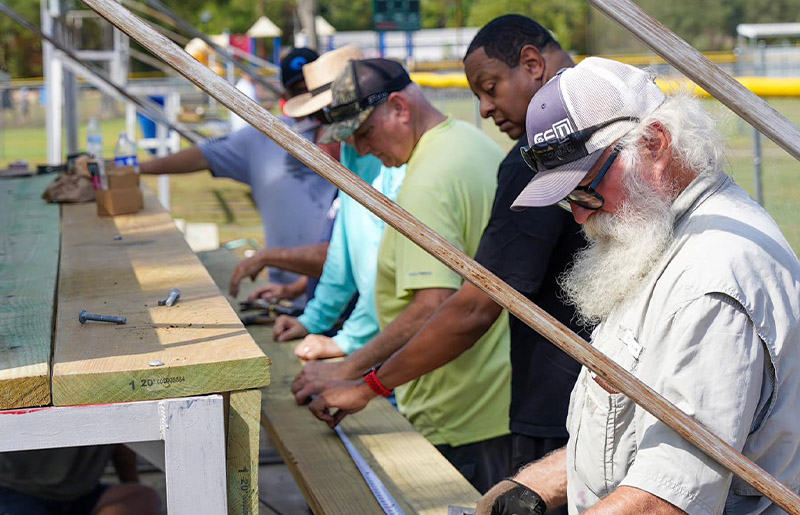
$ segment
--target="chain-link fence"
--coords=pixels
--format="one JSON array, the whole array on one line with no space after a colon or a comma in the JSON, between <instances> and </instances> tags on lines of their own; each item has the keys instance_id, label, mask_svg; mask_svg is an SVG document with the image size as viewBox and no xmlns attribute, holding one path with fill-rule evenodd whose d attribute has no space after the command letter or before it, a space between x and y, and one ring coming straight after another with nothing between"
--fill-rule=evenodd
<instances>
[{"instance_id":1,"label":"chain-link fence","mask_svg":"<svg viewBox=\"0 0 800 515\"><path fill-rule=\"evenodd\" d=\"M40 82L18 83L0 81L0 168L17 159L26 160L32 165L46 161L45 113L46 98ZM762 138L761 161L762 174L761 187L763 203L780 225L795 249L800 250L800 211L800 182L793 176L798 164L793 158L766 138ZM757 188L754 173L754 130L713 99L707 101L709 108L724 121L723 128L729 147L728 160L729 170L740 185L755 197ZM721 64L728 71L737 75L800 76L800 48L749 47L740 53L735 61ZM108 135L104 141L105 152L111 156L116 135L125 130L124 106L82 82L78 88L79 142L85 143L85 126L91 116L98 117ZM476 99L468 88L440 88L424 87L424 93L438 109L480 127L504 149L509 149L513 143L506 135L499 132L491 120L481 120ZM164 79L153 79L157 85L178 89L181 94L184 121L217 120L222 127L228 119L227 111L213 102L201 91L182 79L172 77ZM800 93L799 97L769 100L777 109L795 123L800 123ZM663 76L679 75L670 65L650 66Z\"/></svg>"},{"instance_id":2,"label":"chain-link fence","mask_svg":"<svg viewBox=\"0 0 800 515\"><path fill-rule=\"evenodd\" d=\"M761 137L760 162L761 172L760 187L757 187L754 144L755 130L717 101L709 99L705 101L708 109L720 120L720 128L726 138L728 147L726 171L753 197L760 197L765 208L778 223L795 251L800 253L800 182L796 176L798 167L797 160L766 138ZM471 123L476 123L504 149L509 149L513 143L505 134L499 132L491 120L480 120L476 99L470 90L451 88L442 89L424 88L425 95L440 110ZM769 99L770 104L796 124L800 124L800 93L798 98ZM669 77L671 68L662 67Z\"/></svg>"}]
</instances>

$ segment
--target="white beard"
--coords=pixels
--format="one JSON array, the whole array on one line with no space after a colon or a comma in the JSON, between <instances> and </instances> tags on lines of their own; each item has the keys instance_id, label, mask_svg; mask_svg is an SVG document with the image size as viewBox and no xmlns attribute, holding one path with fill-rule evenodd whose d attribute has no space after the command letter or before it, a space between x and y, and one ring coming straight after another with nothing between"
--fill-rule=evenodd
<instances>
[{"instance_id":1,"label":"white beard","mask_svg":"<svg viewBox=\"0 0 800 515\"><path fill-rule=\"evenodd\" d=\"M643 180L627 179L633 175L625 172L625 183L627 199L619 210L613 214L601 211L591 215L582 228L590 244L576 254L572 265L559 279L568 303L576 307L579 322L585 325L594 325L606 319L612 311L637 293L644 285L652 269L662 256L673 239L673 218L670 209L673 200L658 192Z\"/></svg>"}]
</instances>

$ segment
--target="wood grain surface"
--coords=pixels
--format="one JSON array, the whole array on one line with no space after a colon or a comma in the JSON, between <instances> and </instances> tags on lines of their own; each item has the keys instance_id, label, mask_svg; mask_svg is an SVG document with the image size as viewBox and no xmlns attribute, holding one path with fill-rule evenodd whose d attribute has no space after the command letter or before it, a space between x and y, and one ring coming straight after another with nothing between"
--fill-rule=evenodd
<instances>
[{"instance_id":1,"label":"wood grain surface","mask_svg":"<svg viewBox=\"0 0 800 515\"><path fill-rule=\"evenodd\" d=\"M0 409L45 405L50 403L49 361L51 353L54 299L58 269L60 208L41 199L41 194L54 177L47 175L43 176L0 180Z\"/></svg>"},{"instance_id":2,"label":"wood grain surface","mask_svg":"<svg viewBox=\"0 0 800 515\"><path fill-rule=\"evenodd\" d=\"M260 418L262 394L260 390L255 389L230 393L227 429L227 445L226 458L228 501L228 515L250 515L258 513L259 506L258 491Z\"/></svg>"},{"instance_id":3,"label":"wood grain surface","mask_svg":"<svg viewBox=\"0 0 800 515\"><path fill-rule=\"evenodd\" d=\"M261 421L276 445L315 514L382 513L381 509L337 435L310 413L306 407L297 405L290 390L291 382L303 366L293 353L294 343L278 343L273 340L271 326L248 326L251 334L272 360L272 385L263 391ZM473 506L480 495L437 450L395 409L383 398L373 400L365 410L345 418L342 427L360 453L378 475L407 514L446 514L448 505ZM224 250L200 254L200 258L220 286L227 285L237 261L231 252ZM246 279L241 286L240 296L245 297L254 287Z\"/></svg>"},{"instance_id":4,"label":"wood grain surface","mask_svg":"<svg viewBox=\"0 0 800 515\"><path fill-rule=\"evenodd\" d=\"M62 244L52 382L54 405L90 404L176 397L256 388L269 384L269 360L254 342L168 215L151 192L146 191L144 210L135 214L112 217L97 217L94 204L64 206L62 216ZM120 325L97 322L78 323L78 313L84 309L91 313L127 317L127 324ZM172 307L158 306L157 301L166 297L171 287L181 290L181 299ZM150 366L150 362L162 362L161 366Z\"/></svg>"}]
</instances>

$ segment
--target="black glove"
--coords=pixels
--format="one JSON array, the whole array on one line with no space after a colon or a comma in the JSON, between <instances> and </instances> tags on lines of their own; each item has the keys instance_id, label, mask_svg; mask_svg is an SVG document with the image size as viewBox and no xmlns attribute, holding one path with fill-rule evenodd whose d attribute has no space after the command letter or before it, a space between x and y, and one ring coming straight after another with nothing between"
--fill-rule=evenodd
<instances>
[{"instance_id":1,"label":"black glove","mask_svg":"<svg viewBox=\"0 0 800 515\"><path fill-rule=\"evenodd\" d=\"M509 480L517 484L517 486L497 497L492 507L491 515L543 515L547 509L546 505L539 494L524 485L513 480Z\"/></svg>"}]
</instances>

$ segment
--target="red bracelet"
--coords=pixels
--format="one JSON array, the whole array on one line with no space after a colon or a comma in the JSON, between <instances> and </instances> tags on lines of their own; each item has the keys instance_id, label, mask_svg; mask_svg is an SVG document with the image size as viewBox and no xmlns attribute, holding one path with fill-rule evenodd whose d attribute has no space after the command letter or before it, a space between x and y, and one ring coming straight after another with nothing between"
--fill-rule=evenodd
<instances>
[{"instance_id":1,"label":"red bracelet","mask_svg":"<svg viewBox=\"0 0 800 515\"><path fill-rule=\"evenodd\" d=\"M378 395L385 397L392 395L392 391L387 389L381 384L376 375L376 368L367 373L364 377L366 382L370 389Z\"/></svg>"}]
</instances>

